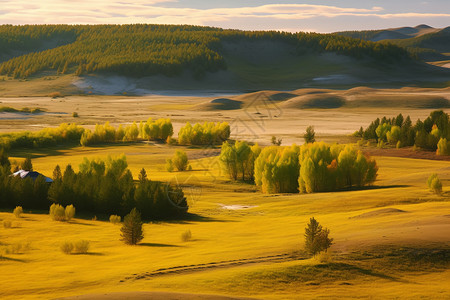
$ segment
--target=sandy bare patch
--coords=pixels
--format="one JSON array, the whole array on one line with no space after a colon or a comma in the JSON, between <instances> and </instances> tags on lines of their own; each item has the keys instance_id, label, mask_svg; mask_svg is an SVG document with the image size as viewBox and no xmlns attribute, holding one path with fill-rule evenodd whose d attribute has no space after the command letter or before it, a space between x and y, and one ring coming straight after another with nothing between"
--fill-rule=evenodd
<instances>
[{"instance_id":1,"label":"sandy bare patch","mask_svg":"<svg viewBox=\"0 0 450 300\"><path fill-rule=\"evenodd\" d=\"M246 205L230 205L218 204L220 205L222 209L231 210L241 210L250 209L258 206Z\"/></svg>"},{"instance_id":2,"label":"sandy bare patch","mask_svg":"<svg viewBox=\"0 0 450 300\"><path fill-rule=\"evenodd\" d=\"M218 295L196 294L182 293L166 292L116 292L118 293L95 294L91 294L76 296L60 298L57 299L72 300L111 300L121 300L125 299L146 300L212 300L235 300L256 299L254 298L231 297Z\"/></svg>"}]
</instances>

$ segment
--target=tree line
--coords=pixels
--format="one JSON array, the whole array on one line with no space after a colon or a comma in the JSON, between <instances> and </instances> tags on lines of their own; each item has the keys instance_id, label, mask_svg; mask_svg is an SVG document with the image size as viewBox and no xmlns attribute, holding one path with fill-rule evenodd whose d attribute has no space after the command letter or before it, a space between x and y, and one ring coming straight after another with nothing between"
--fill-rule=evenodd
<instances>
[{"instance_id":1,"label":"tree line","mask_svg":"<svg viewBox=\"0 0 450 300\"><path fill-rule=\"evenodd\" d=\"M158 25L137 24L133 25L36 25L16 26L6 25L0 26L0 53L11 58L0 64L0 74L7 75L17 78L25 78L42 71L52 70L60 74L74 73L78 75L106 72L135 77L140 77L161 74L174 77L189 69L197 78L203 77L206 71L212 72L227 68L226 63L221 51L223 42L244 40L248 41L257 40L281 41L295 46L299 55L309 52L333 52L359 58L366 57L391 61L409 57L408 53L402 48L389 43L376 43L334 34L300 33L291 33L275 31L253 31L225 30L218 28L183 25ZM26 54L14 57L14 53L21 53L20 50ZM44 46L54 43L54 47L48 49Z\"/></svg>"},{"instance_id":2,"label":"tree line","mask_svg":"<svg viewBox=\"0 0 450 300\"><path fill-rule=\"evenodd\" d=\"M70 164L65 167L63 172L58 164L53 171L53 183L47 184L43 176L39 176L36 180L11 176L10 164L6 155L2 152L0 175L0 208L12 208L18 206L30 209L48 210L52 203L64 206L73 205L79 210L100 214L108 214L125 215L133 208L137 208L145 219L163 219L180 217L188 211L188 205L182 189L162 182L147 179L145 169L141 170L139 181L135 182L124 155L116 158L109 157L105 160L99 159L90 160L85 158L79 167L79 172L75 172Z\"/></svg>"},{"instance_id":3,"label":"tree line","mask_svg":"<svg viewBox=\"0 0 450 300\"><path fill-rule=\"evenodd\" d=\"M220 144L227 140L230 136L231 131L230 126L227 122L218 122L216 123L212 122L196 123L193 127L188 121L185 126L181 128L178 134L178 144L183 145L213 145Z\"/></svg>"},{"instance_id":4,"label":"tree line","mask_svg":"<svg viewBox=\"0 0 450 300\"><path fill-rule=\"evenodd\" d=\"M223 167L232 180L251 180L266 193L306 193L330 191L353 187L361 187L373 183L376 179L378 168L375 161L349 145L329 145L325 143L309 143L301 146L293 145L288 147L272 146L261 149L257 145L251 146L245 142L236 142L233 146L226 142L222 146L221 153L219 157Z\"/></svg>"},{"instance_id":5,"label":"tree line","mask_svg":"<svg viewBox=\"0 0 450 300\"><path fill-rule=\"evenodd\" d=\"M378 118L372 122L365 130L362 126L358 131L353 134L356 136L361 137L366 140L375 140L380 146L386 143L399 147L414 146L429 150L437 151L437 155L450 155L449 151L450 129L450 120L448 114L441 110L431 112L423 122L419 118L413 126L410 116L404 118L401 112L398 116L391 118L382 117L382 119Z\"/></svg>"},{"instance_id":6,"label":"tree line","mask_svg":"<svg viewBox=\"0 0 450 300\"><path fill-rule=\"evenodd\" d=\"M181 128L178 134L178 141L172 138L174 133L172 123L170 119L163 118L155 120L150 118L146 121L134 122L129 125L120 125L116 128L108 122L96 125L94 130L87 129L74 123L69 124L65 123L56 128L48 128L33 132L27 131L0 134L0 148L9 150L20 148L37 148L60 145L64 144L69 145L75 145L90 146L99 144L123 142L135 142L141 140L149 140L167 143L177 143L183 145L212 145L219 144L228 139L230 135L230 127L228 123L224 122L206 122L202 124L197 123L193 126L188 122L185 126Z\"/></svg>"}]
</instances>

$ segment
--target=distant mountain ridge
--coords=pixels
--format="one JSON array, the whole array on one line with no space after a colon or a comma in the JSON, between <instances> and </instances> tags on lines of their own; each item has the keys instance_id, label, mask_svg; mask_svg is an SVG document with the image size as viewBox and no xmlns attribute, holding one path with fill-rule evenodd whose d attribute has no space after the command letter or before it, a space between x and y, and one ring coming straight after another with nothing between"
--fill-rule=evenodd
<instances>
[{"instance_id":1,"label":"distant mountain ridge","mask_svg":"<svg viewBox=\"0 0 450 300\"><path fill-rule=\"evenodd\" d=\"M336 32L336 34L349 37L362 39L363 40L377 42L389 42L405 48L411 53L427 61L442 60L450 60L450 26L445 28L434 28L425 24L422 24L414 27L403 27L380 30L354 31L350 31Z\"/></svg>"}]
</instances>

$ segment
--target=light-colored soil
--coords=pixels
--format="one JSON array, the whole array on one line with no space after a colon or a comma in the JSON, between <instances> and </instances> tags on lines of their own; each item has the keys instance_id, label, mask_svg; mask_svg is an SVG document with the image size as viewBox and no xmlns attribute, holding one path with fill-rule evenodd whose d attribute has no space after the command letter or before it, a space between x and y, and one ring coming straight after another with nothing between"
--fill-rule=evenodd
<instances>
[{"instance_id":1,"label":"light-colored soil","mask_svg":"<svg viewBox=\"0 0 450 300\"><path fill-rule=\"evenodd\" d=\"M217 295L197 294L184 293L166 292L119 292L117 293L91 294L70 297L60 298L56 299L63 300L124 300L128 299L139 300L234 300L257 299L255 298L229 297Z\"/></svg>"}]
</instances>

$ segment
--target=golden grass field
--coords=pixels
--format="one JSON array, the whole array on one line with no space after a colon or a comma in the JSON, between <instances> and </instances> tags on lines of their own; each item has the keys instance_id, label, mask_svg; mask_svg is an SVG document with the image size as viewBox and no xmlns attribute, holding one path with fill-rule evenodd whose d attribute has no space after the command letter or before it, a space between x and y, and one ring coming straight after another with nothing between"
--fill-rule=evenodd
<instances>
[{"instance_id":1,"label":"golden grass field","mask_svg":"<svg viewBox=\"0 0 450 300\"><path fill-rule=\"evenodd\" d=\"M367 189L303 195L297 194L263 195L254 185L231 182L220 168L217 157L219 150L141 143L94 147L56 148L36 150L16 150L11 153L11 161L19 162L27 155L32 155L34 169L50 177L57 163L63 168L70 163L76 171L82 158L124 154L136 180L140 168L145 167L149 178L182 185L190 206L191 217L183 221L144 223L144 240L138 246L127 246L120 241L120 226L107 221L108 216L96 216L80 213L70 222L53 222L47 212L29 212L25 206L22 218L15 218L11 211L0 212L0 226L4 220L13 222L11 228L0 227L0 299L47 299L80 295L125 292L132 296L139 291L156 291L190 293L175 299L194 299L193 294L205 294L250 297L258 299L337 299L362 298L385 299L448 299L450 295L449 277L450 229L450 161L381 156L375 156L379 169L378 178L373 187ZM263 122L247 110L211 112L187 109L212 99L185 97L90 97L73 96L64 98L2 98L2 105L17 107L36 105L52 112L66 112L59 118L53 115L33 116L25 120L0 120L0 130L13 131L51 126L71 120L92 126L96 122L110 120L115 124L155 117L170 117L174 119L175 133L184 122L240 120L243 130L233 132L235 138L247 139L267 145L272 134L283 138L283 145L302 142L302 135L307 125L315 125L318 139L333 142L355 142L348 134L384 115L410 114L413 120L425 118L431 110L422 108L346 107L336 109L280 110L276 106L263 111L260 106L249 106L268 116ZM323 263L316 258L308 259L302 254L304 228L311 217L315 217L323 226L329 228L334 239L330 261ZM187 151L193 171L168 173L164 167L165 161L180 147ZM91 246L88 254L65 255L60 249L62 242L88 240ZM437 173L443 182L443 195L435 195L426 188L426 180L431 173ZM192 241L183 242L181 236L187 230L192 231ZM80 119L71 118L71 111L79 111ZM16 253L10 250L20 245L24 248ZM445 91L425 91L443 94L448 97Z\"/></svg>"}]
</instances>

